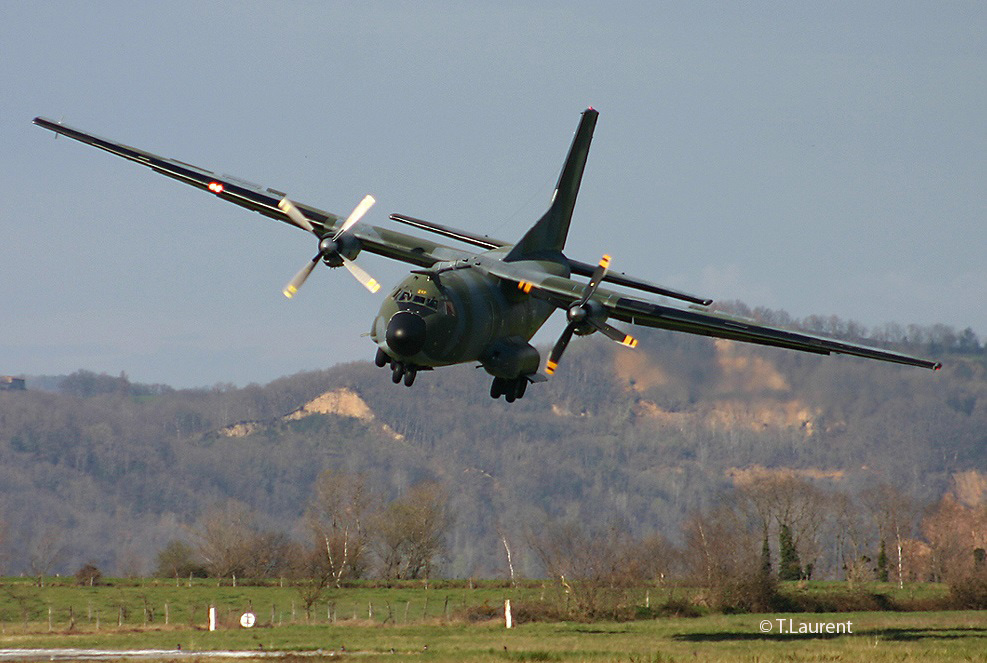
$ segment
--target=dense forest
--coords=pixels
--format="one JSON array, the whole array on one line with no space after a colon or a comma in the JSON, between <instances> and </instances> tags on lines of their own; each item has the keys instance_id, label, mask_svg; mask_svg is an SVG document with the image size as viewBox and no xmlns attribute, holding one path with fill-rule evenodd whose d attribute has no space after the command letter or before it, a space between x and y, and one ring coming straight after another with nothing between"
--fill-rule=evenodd
<instances>
[{"instance_id":1,"label":"dense forest","mask_svg":"<svg viewBox=\"0 0 987 663\"><path fill-rule=\"evenodd\" d=\"M940 373L845 357L825 357L643 329L638 349L628 350L592 337L573 344L558 374L512 405L488 398L489 375L465 365L422 374L412 389L392 385L388 373L362 362L288 376L266 385L180 390L82 370L65 377L27 377L28 391L0 391L0 564L7 573L73 572L89 562L109 573L132 576L153 571L160 551L176 541L194 541L204 516L232 499L248 506L259 525L300 540L308 536L304 516L323 471L361 478L383 499L395 500L421 484L441 486L449 518L438 572L449 576L506 576L505 548L511 543L518 574L537 575L546 572L532 542L561 523L579 523L596 532L618 522L629 536L682 542L689 520L728 500L755 475L794 477L823 494L859 500L875 485L892 486L915 505L915 524L949 492L967 490L964 500L983 500L987 462L987 353L974 332L891 325L867 332L859 325L831 317L793 320L785 314L731 304L728 311L768 322L856 340L868 335L871 341L944 361ZM841 573L833 561L827 574Z\"/></svg>"}]
</instances>

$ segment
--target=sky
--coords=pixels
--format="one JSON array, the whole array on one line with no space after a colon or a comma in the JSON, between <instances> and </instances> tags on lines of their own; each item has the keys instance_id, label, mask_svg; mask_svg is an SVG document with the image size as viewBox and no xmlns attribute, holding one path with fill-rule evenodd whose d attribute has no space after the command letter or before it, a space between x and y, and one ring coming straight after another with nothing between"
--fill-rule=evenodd
<instances>
[{"instance_id":1,"label":"sky","mask_svg":"<svg viewBox=\"0 0 987 663\"><path fill-rule=\"evenodd\" d=\"M339 2L6 2L0 10L0 374L64 374L83 369L180 387L265 383L285 375L373 357L374 345L365 335L386 291L371 295L342 270L319 269L293 301L279 291L316 250L312 236L31 124L37 114L155 153L286 191L295 200L345 215L367 192L379 201L365 221L382 226L393 211L510 240L518 239L546 208L581 111L590 105L601 112L565 252L589 263L608 253L619 271L708 297L785 310L795 317L835 314L871 327L889 323L943 324L987 334L987 6L979 2ZM408 267L366 254L358 262L386 285L399 281ZM565 324L560 312L534 339L550 345Z\"/></svg>"}]
</instances>

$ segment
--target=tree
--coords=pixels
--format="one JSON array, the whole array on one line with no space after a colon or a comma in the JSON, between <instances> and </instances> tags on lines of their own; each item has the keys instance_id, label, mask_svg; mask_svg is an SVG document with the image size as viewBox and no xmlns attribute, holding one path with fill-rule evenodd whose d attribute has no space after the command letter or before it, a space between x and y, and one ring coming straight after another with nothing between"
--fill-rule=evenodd
<instances>
[{"instance_id":1,"label":"tree","mask_svg":"<svg viewBox=\"0 0 987 663\"><path fill-rule=\"evenodd\" d=\"M297 545L293 547L293 555L289 570L290 578L302 601L307 621L311 619L311 613L314 606L324 595L326 591L334 581L331 567L326 559L325 552L317 542L312 546Z\"/></svg>"},{"instance_id":2,"label":"tree","mask_svg":"<svg viewBox=\"0 0 987 663\"><path fill-rule=\"evenodd\" d=\"M888 559L885 542L882 538L879 547L879 551L877 559L877 579L881 582L888 582L889 576Z\"/></svg>"},{"instance_id":3,"label":"tree","mask_svg":"<svg viewBox=\"0 0 987 663\"><path fill-rule=\"evenodd\" d=\"M185 578L191 576L206 577L208 574L201 561L197 558L195 549L184 541L175 538L167 544L157 555L157 567L155 573L157 577Z\"/></svg>"},{"instance_id":4,"label":"tree","mask_svg":"<svg viewBox=\"0 0 987 663\"><path fill-rule=\"evenodd\" d=\"M775 579L762 572L761 558L764 542L759 546L759 529L738 508L722 506L707 512L695 512L685 522L683 528L684 547L683 551L687 581L704 590L703 600L711 607L725 611L755 611L772 609L776 601L777 591Z\"/></svg>"},{"instance_id":5,"label":"tree","mask_svg":"<svg viewBox=\"0 0 987 663\"><path fill-rule=\"evenodd\" d=\"M922 530L932 550L933 574L934 579L951 583L961 583L966 579L983 573L982 564L977 561L983 558L983 553L977 553L978 549L987 549L987 505L973 506L959 502L952 493L947 493L940 501L932 512L922 520Z\"/></svg>"},{"instance_id":6,"label":"tree","mask_svg":"<svg viewBox=\"0 0 987 663\"><path fill-rule=\"evenodd\" d=\"M28 557L29 565L32 575L36 577L39 586L44 587L44 577L50 574L52 570L63 558L65 549L59 529L53 526L48 526L37 532L31 539L28 551Z\"/></svg>"},{"instance_id":7,"label":"tree","mask_svg":"<svg viewBox=\"0 0 987 663\"><path fill-rule=\"evenodd\" d=\"M619 521L605 528L591 528L576 520L549 522L528 534L528 543L537 555L547 574L558 582L558 587L565 598L565 613L588 620L602 617L617 619L632 604L629 591L663 578L669 567L670 548L664 539L655 535L642 540L631 536L625 523Z\"/></svg>"},{"instance_id":8,"label":"tree","mask_svg":"<svg viewBox=\"0 0 987 663\"><path fill-rule=\"evenodd\" d=\"M436 558L445 551L445 535L452 522L452 517L448 510L446 493L438 483L429 481L413 485L405 495L387 504L373 519L374 538L380 565L379 570L381 576L390 579L414 579L430 577Z\"/></svg>"},{"instance_id":9,"label":"tree","mask_svg":"<svg viewBox=\"0 0 987 663\"><path fill-rule=\"evenodd\" d=\"M213 577L232 577L235 583L237 577L267 577L278 574L288 566L289 543L286 535L280 532L261 530L257 523L254 514L246 504L232 499L207 511L200 520L197 530L197 549L205 567Z\"/></svg>"},{"instance_id":10,"label":"tree","mask_svg":"<svg viewBox=\"0 0 987 663\"><path fill-rule=\"evenodd\" d=\"M803 571L799 555L794 543L790 526L784 523L779 526L779 580L800 580L803 576Z\"/></svg>"},{"instance_id":11,"label":"tree","mask_svg":"<svg viewBox=\"0 0 987 663\"><path fill-rule=\"evenodd\" d=\"M367 528L380 499L368 489L364 475L346 475L327 470L320 475L314 487L314 494L306 513L306 519L315 542L316 549L321 551L333 584L338 588L345 577L359 578L366 570L369 536Z\"/></svg>"},{"instance_id":12,"label":"tree","mask_svg":"<svg viewBox=\"0 0 987 663\"><path fill-rule=\"evenodd\" d=\"M825 518L827 501L823 493L812 483L796 476L765 471L750 478L737 490L740 508L757 523L761 530L762 540L762 568L764 564L764 552L763 541L768 538L769 529L773 526L778 527L779 553L779 579L792 580L810 577L816 561L821 553L818 537Z\"/></svg>"},{"instance_id":13,"label":"tree","mask_svg":"<svg viewBox=\"0 0 987 663\"><path fill-rule=\"evenodd\" d=\"M896 572L899 588L903 588L904 572L904 542L911 537L918 509L914 500L894 485L881 482L863 491L862 498L876 525L880 549L878 555L878 576L886 582L889 577L885 539L892 536L895 542L896 564ZM881 563L882 554L884 558L884 567L882 572Z\"/></svg>"},{"instance_id":14,"label":"tree","mask_svg":"<svg viewBox=\"0 0 987 663\"><path fill-rule=\"evenodd\" d=\"M80 568L75 574L77 584L91 587L99 583L102 577L102 571L93 563L87 563Z\"/></svg>"}]
</instances>

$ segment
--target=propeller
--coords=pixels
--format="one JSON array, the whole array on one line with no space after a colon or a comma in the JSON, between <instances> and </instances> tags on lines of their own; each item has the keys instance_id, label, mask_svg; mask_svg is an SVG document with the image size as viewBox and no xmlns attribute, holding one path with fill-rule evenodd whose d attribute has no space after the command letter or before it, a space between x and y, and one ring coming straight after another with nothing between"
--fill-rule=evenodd
<instances>
[{"instance_id":1,"label":"propeller","mask_svg":"<svg viewBox=\"0 0 987 663\"><path fill-rule=\"evenodd\" d=\"M639 344L637 339L608 324L605 311L599 303L592 301L593 296L607 272L611 257L604 255L586 285L580 298L568 307L566 314L569 322L553 348L547 361L545 370L550 376L554 373L562 356L574 333L581 333L585 334L599 331L609 338L628 347L635 347ZM588 327L588 331L580 331Z\"/></svg>"},{"instance_id":2,"label":"propeller","mask_svg":"<svg viewBox=\"0 0 987 663\"><path fill-rule=\"evenodd\" d=\"M283 290L283 294L288 298L292 298L308 278L320 260L332 257L338 258L341 264L365 287L372 293L376 293L381 287L376 280L342 253L344 235L360 220L375 202L373 196L367 195L353 210L333 236L321 236L305 215L286 196L277 205L295 225L319 237L319 253L295 275Z\"/></svg>"}]
</instances>

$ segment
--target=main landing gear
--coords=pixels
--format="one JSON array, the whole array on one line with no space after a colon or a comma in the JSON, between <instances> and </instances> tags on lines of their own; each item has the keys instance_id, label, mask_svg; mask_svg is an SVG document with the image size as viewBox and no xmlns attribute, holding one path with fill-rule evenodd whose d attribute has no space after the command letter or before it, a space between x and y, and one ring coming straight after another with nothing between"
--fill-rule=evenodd
<instances>
[{"instance_id":1,"label":"main landing gear","mask_svg":"<svg viewBox=\"0 0 987 663\"><path fill-rule=\"evenodd\" d=\"M508 379L499 377L495 377L492 383L490 394L492 398L497 399L503 395L508 403L512 403L517 399L523 398L527 387L528 381L527 377L520 376L514 379Z\"/></svg>"},{"instance_id":2,"label":"main landing gear","mask_svg":"<svg viewBox=\"0 0 987 663\"><path fill-rule=\"evenodd\" d=\"M392 381L396 384L403 382L406 387L410 387L413 385L417 375L418 367L400 362L391 358L382 350L378 348L375 358L375 365L382 368L390 364L392 373Z\"/></svg>"}]
</instances>

